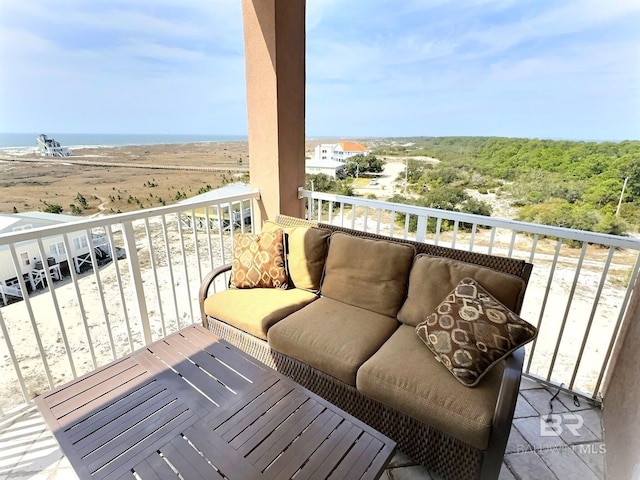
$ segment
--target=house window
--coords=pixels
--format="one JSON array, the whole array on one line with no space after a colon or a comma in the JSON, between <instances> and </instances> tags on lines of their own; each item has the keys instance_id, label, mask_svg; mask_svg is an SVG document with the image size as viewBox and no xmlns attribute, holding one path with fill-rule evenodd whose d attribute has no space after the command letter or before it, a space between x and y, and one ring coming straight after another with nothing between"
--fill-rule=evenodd
<instances>
[{"instance_id":1,"label":"house window","mask_svg":"<svg viewBox=\"0 0 640 480\"><path fill-rule=\"evenodd\" d=\"M86 236L82 236L78 237L73 238L73 245L75 250L79 250L83 248L87 248L88 244Z\"/></svg>"},{"instance_id":2,"label":"house window","mask_svg":"<svg viewBox=\"0 0 640 480\"><path fill-rule=\"evenodd\" d=\"M64 242L57 242L59 243L51 244L49 247L49 252L51 256L61 256L65 254Z\"/></svg>"},{"instance_id":3,"label":"house window","mask_svg":"<svg viewBox=\"0 0 640 480\"><path fill-rule=\"evenodd\" d=\"M23 266L29 266L30 264L30 260L28 252L21 252L20 255L21 261Z\"/></svg>"}]
</instances>

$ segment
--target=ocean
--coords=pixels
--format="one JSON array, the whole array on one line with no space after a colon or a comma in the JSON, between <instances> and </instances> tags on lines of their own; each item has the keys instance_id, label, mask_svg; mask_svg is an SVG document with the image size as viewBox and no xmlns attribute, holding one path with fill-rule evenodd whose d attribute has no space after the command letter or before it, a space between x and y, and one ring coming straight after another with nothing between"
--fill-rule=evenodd
<instances>
[{"instance_id":1,"label":"ocean","mask_svg":"<svg viewBox=\"0 0 640 480\"><path fill-rule=\"evenodd\" d=\"M83 146L113 146L136 145L175 144L232 141L247 141L247 135L180 135L158 134L100 134L48 133L44 132L48 138L52 138L59 142L61 146L71 148ZM29 148L38 146L36 140L38 133L0 133L0 149Z\"/></svg>"}]
</instances>

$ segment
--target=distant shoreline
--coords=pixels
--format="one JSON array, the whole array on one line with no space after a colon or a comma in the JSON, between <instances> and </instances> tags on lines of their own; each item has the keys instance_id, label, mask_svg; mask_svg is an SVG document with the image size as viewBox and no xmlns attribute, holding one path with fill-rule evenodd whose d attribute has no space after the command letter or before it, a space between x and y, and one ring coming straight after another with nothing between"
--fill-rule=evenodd
<instances>
[{"instance_id":1,"label":"distant shoreline","mask_svg":"<svg viewBox=\"0 0 640 480\"><path fill-rule=\"evenodd\" d=\"M47 133L48 137L56 140L63 146L71 149L92 148L103 148L129 146L193 144L248 141L248 137L244 135L192 135L180 134L176 135L164 134L153 135L149 134L75 134ZM38 133L0 133L0 150L10 150L31 148L36 149L36 140Z\"/></svg>"}]
</instances>

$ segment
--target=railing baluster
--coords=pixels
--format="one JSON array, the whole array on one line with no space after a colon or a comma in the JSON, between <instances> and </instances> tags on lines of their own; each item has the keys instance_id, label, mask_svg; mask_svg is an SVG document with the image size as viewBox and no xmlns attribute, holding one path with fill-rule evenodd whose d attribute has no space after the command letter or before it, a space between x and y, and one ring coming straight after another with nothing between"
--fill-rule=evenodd
<instances>
[{"instance_id":1,"label":"railing baluster","mask_svg":"<svg viewBox=\"0 0 640 480\"><path fill-rule=\"evenodd\" d=\"M29 394L27 387L20 368L20 364L15 353L7 327L6 327L4 319L0 309L0 328L8 350L15 372L17 376L20 387L22 392L23 400L26 402L30 401Z\"/></svg>"},{"instance_id":2,"label":"railing baluster","mask_svg":"<svg viewBox=\"0 0 640 480\"><path fill-rule=\"evenodd\" d=\"M436 247L439 243L440 236L442 224L442 217L437 217L436 228L434 240Z\"/></svg>"},{"instance_id":3,"label":"railing baluster","mask_svg":"<svg viewBox=\"0 0 640 480\"><path fill-rule=\"evenodd\" d=\"M451 248L455 248L456 244L457 235L459 226L459 222L457 219L454 223L453 236L452 234Z\"/></svg>"},{"instance_id":4,"label":"railing baluster","mask_svg":"<svg viewBox=\"0 0 640 480\"><path fill-rule=\"evenodd\" d=\"M199 249L197 230L196 228L195 221L192 221L192 228L193 242L195 253L196 259L196 263L198 270L198 278L201 279L203 278L202 271ZM195 209L190 210L192 214L192 218L196 219ZM243 209L242 222L244 226L244 211Z\"/></svg>"},{"instance_id":5,"label":"railing baluster","mask_svg":"<svg viewBox=\"0 0 640 480\"><path fill-rule=\"evenodd\" d=\"M74 361L73 362L72 352L69 343L66 330L63 321L58 301L48 263L47 261L46 267L43 262L43 264L47 282L49 292L53 302L57 320L66 353L67 358L73 378L77 378L77 374ZM37 238L37 244L40 255L40 258L47 258L44 252L44 248L42 238Z\"/></svg>"},{"instance_id":6,"label":"railing baluster","mask_svg":"<svg viewBox=\"0 0 640 480\"><path fill-rule=\"evenodd\" d=\"M563 338L564 332L569 315L572 303L582 267L587 248L587 244L585 241L582 246L581 253L576 269L573 282L571 287L561 325L553 355L548 369L547 380L550 380L552 375L555 364L561 343Z\"/></svg>"},{"instance_id":7,"label":"railing baluster","mask_svg":"<svg viewBox=\"0 0 640 480\"><path fill-rule=\"evenodd\" d=\"M578 371L589 336L598 306L602 291L605 284L609 269L616 249L611 246L604 266L602 275L595 295L593 299L593 304L589 318L583 338L569 385L569 389L573 388Z\"/></svg>"},{"instance_id":8,"label":"railing baluster","mask_svg":"<svg viewBox=\"0 0 640 480\"><path fill-rule=\"evenodd\" d=\"M406 239L407 239L409 235L410 221L410 214L408 213L405 214L404 229L404 233L403 238Z\"/></svg>"},{"instance_id":9,"label":"railing baluster","mask_svg":"<svg viewBox=\"0 0 640 480\"><path fill-rule=\"evenodd\" d=\"M425 238L427 226L427 221L428 221L426 216L420 215L417 220L416 239L416 241L423 242L425 241Z\"/></svg>"},{"instance_id":10,"label":"railing baluster","mask_svg":"<svg viewBox=\"0 0 640 480\"><path fill-rule=\"evenodd\" d=\"M638 275L640 268L640 255L638 255L633 271L629 280L629 284L626 290L623 302L621 303L620 310L603 362L601 366L599 375L594 390L594 395L598 393L602 381L609 362L617 338L620 330L621 325L625 315L633 289L638 279Z\"/></svg>"},{"instance_id":11,"label":"railing baluster","mask_svg":"<svg viewBox=\"0 0 640 480\"><path fill-rule=\"evenodd\" d=\"M170 246L167 229L167 224L165 215L161 215L161 221L163 229L163 233L165 246L165 250L167 265L169 272L169 276L170 280L171 290L173 297L174 312L175 316L177 330L181 329L179 317L178 305L175 287L175 282L172 263L171 258Z\"/></svg>"},{"instance_id":12,"label":"railing baluster","mask_svg":"<svg viewBox=\"0 0 640 480\"><path fill-rule=\"evenodd\" d=\"M145 229L146 233L150 259L150 264L153 274L156 293L156 297L159 309L161 324L161 333L162 337L167 336L165 321L163 305L161 291L160 293L159 281L157 271L157 263L155 257L155 250L150 229L149 219L145 217Z\"/></svg>"},{"instance_id":13,"label":"railing baluster","mask_svg":"<svg viewBox=\"0 0 640 480\"><path fill-rule=\"evenodd\" d=\"M67 232L62 237L66 256L73 285L75 290L76 298L78 302L78 307L80 312L88 346L90 352L92 363L92 367L95 369L97 365L97 360L91 335L85 308L81 293L79 287L78 275L74 267L73 256L68 252L72 252L72 251Z\"/></svg>"},{"instance_id":14,"label":"railing baluster","mask_svg":"<svg viewBox=\"0 0 640 480\"><path fill-rule=\"evenodd\" d=\"M377 209L376 222L375 234L380 234L381 220L382 211L381 209Z\"/></svg>"},{"instance_id":15,"label":"railing baluster","mask_svg":"<svg viewBox=\"0 0 640 480\"><path fill-rule=\"evenodd\" d=\"M534 234L532 242L531 250L528 262L533 263L537 246L538 240L538 234Z\"/></svg>"},{"instance_id":16,"label":"railing baluster","mask_svg":"<svg viewBox=\"0 0 640 480\"><path fill-rule=\"evenodd\" d=\"M113 236L110 227L105 227L104 230L107 236L111 249L112 261L114 265L114 269L116 276L116 282L120 297L124 320L126 325L128 342L129 342L129 352L134 351L133 338L128 311L125 298L118 260L115 251L115 245ZM152 255L152 251L150 249L150 256ZM148 236L148 229L147 234Z\"/></svg>"},{"instance_id":17,"label":"railing baluster","mask_svg":"<svg viewBox=\"0 0 640 480\"><path fill-rule=\"evenodd\" d=\"M554 257L551 265L546 288L542 303L541 304L540 311L536 327L539 332L542 322L544 316L549 295L554 276L555 270L562 245L563 239L559 238L556 243L556 247ZM539 336L532 341L527 367L525 371L530 372L531 365L535 352Z\"/></svg>"},{"instance_id":18,"label":"railing baluster","mask_svg":"<svg viewBox=\"0 0 640 480\"><path fill-rule=\"evenodd\" d=\"M194 323L193 304L191 293L190 284L188 270L186 251L183 232L181 223L178 219L177 225L178 229L178 234L180 246L181 253L187 291L187 296L189 308L191 323ZM241 220L241 224L245 224L242 218L242 208L240 208L241 215L240 216ZM180 217L180 213L177 213L178 218Z\"/></svg>"},{"instance_id":19,"label":"railing baluster","mask_svg":"<svg viewBox=\"0 0 640 480\"><path fill-rule=\"evenodd\" d=\"M471 252L473 251L473 247L474 245L476 232L477 228L477 224L473 222L472 227L471 234L468 251Z\"/></svg>"},{"instance_id":20,"label":"railing baluster","mask_svg":"<svg viewBox=\"0 0 640 480\"><path fill-rule=\"evenodd\" d=\"M205 229L206 233L207 245L209 257L210 270L214 270L215 266L213 255L213 247L211 239L211 219L209 215L209 206L205 205L203 208L205 213Z\"/></svg>"},{"instance_id":21,"label":"railing baluster","mask_svg":"<svg viewBox=\"0 0 640 480\"><path fill-rule=\"evenodd\" d=\"M19 266L20 264L15 250L15 246L12 242L9 246L14 268L23 294L23 300L28 313L31 326L34 333L36 342L38 347L38 353L44 368L49 388L53 388L54 384L47 359L40 332L36 322L34 313L28 293L26 285Z\"/></svg>"},{"instance_id":22,"label":"railing baluster","mask_svg":"<svg viewBox=\"0 0 640 480\"><path fill-rule=\"evenodd\" d=\"M491 232L490 237L488 248L488 254L491 255L492 253L495 240L496 232L496 228L495 226L491 228Z\"/></svg>"},{"instance_id":23,"label":"railing baluster","mask_svg":"<svg viewBox=\"0 0 640 480\"><path fill-rule=\"evenodd\" d=\"M517 235L517 231L513 230L512 233L510 244L507 257L512 258L515 244Z\"/></svg>"},{"instance_id":24,"label":"railing baluster","mask_svg":"<svg viewBox=\"0 0 640 480\"><path fill-rule=\"evenodd\" d=\"M133 284L132 292L134 296L134 303L137 307L137 312L140 320L142 339L145 346L153 342L152 337L142 279L139 259L137 252L135 234L132 221L123 222L123 235L130 273L131 280Z\"/></svg>"}]
</instances>

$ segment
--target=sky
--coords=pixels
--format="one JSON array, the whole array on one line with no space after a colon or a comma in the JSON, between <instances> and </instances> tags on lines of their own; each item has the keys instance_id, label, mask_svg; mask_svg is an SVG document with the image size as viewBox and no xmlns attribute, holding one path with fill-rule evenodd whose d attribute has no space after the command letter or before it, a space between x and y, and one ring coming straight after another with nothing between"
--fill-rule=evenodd
<instances>
[{"instance_id":1,"label":"sky","mask_svg":"<svg viewBox=\"0 0 640 480\"><path fill-rule=\"evenodd\" d=\"M307 0L306 93L306 137L493 136L587 140L640 140L640 0ZM246 135L247 129L241 0L0 0L0 132L117 133Z\"/></svg>"}]
</instances>

